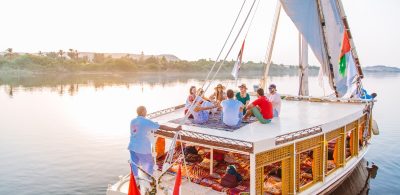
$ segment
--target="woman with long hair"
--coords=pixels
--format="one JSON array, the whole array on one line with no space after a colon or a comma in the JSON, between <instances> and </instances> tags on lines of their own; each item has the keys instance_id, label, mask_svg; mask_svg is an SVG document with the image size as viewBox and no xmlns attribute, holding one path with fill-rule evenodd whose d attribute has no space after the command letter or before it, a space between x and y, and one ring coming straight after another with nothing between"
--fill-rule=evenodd
<instances>
[{"instance_id":1,"label":"woman with long hair","mask_svg":"<svg viewBox=\"0 0 400 195\"><path fill-rule=\"evenodd\" d=\"M211 95L209 99L212 101L214 101L219 104L220 103L224 100L225 100L227 96L226 95L225 88L222 84L218 84L217 87L213 88L215 89L215 92Z\"/></svg>"},{"instance_id":2,"label":"woman with long hair","mask_svg":"<svg viewBox=\"0 0 400 195\"><path fill-rule=\"evenodd\" d=\"M185 116L186 114L191 105L194 101L196 97L196 91L197 91L195 86L191 86L189 90L189 94L186 100L184 114L185 112ZM193 116L191 115L189 115L189 118L193 118Z\"/></svg>"}]
</instances>

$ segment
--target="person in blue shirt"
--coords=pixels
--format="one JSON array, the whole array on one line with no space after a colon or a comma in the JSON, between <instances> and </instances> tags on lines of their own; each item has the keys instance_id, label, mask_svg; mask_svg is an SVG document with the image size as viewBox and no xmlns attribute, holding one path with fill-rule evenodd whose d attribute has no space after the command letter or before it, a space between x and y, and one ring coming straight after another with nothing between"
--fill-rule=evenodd
<instances>
[{"instance_id":1,"label":"person in blue shirt","mask_svg":"<svg viewBox=\"0 0 400 195\"><path fill-rule=\"evenodd\" d=\"M227 89L227 95L228 99L221 102L222 112L222 120L225 125L232 127L236 127L240 125L243 115L243 110L244 106L243 103L238 100L234 99L234 94L233 90L229 89L228 91Z\"/></svg>"},{"instance_id":2,"label":"person in blue shirt","mask_svg":"<svg viewBox=\"0 0 400 195\"><path fill-rule=\"evenodd\" d=\"M366 99L367 100L372 99L372 96L368 94L368 92L363 88L361 88L361 93L359 95L360 99Z\"/></svg>"},{"instance_id":3,"label":"person in blue shirt","mask_svg":"<svg viewBox=\"0 0 400 195\"><path fill-rule=\"evenodd\" d=\"M371 95L368 94L368 93L363 87L360 82L356 82L356 87L352 93L350 97L351 98L358 98L360 99L369 100L373 98L371 93Z\"/></svg>"},{"instance_id":4,"label":"person in blue shirt","mask_svg":"<svg viewBox=\"0 0 400 195\"><path fill-rule=\"evenodd\" d=\"M128 148L130 152L131 161L132 167L132 171L137 179L138 174L138 170L137 166L141 166L143 170L145 170L148 174L152 175L153 173L154 162L153 160L151 146L151 133L155 132L159 129L170 131L178 131L183 128L180 126L174 128L165 125L161 125L146 118L147 112L146 108L143 106L139 106L137 109L137 117L132 120L130 124L130 142Z\"/></svg>"}]
</instances>

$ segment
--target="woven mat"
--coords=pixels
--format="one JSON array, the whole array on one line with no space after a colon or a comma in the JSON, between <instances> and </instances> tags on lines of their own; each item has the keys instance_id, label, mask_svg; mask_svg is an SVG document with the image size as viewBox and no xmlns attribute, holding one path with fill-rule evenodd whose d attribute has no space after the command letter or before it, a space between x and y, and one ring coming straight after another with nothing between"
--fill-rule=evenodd
<instances>
[{"instance_id":1,"label":"woven mat","mask_svg":"<svg viewBox=\"0 0 400 195\"><path fill-rule=\"evenodd\" d=\"M187 119L184 125L200 127L213 129L227 131L232 132L240 128L256 121L257 121L257 119L251 116L249 122L243 123L242 123L238 126L233 127L225 125L222 121L221 118L221 114L217 113L215 114L210 114L209 119L209 121L203 124L197 124L193 122L193 119ZM177 124L180 124L184 117L176 119L169 121L169 122Z\"/></svg>"}]
</instances>

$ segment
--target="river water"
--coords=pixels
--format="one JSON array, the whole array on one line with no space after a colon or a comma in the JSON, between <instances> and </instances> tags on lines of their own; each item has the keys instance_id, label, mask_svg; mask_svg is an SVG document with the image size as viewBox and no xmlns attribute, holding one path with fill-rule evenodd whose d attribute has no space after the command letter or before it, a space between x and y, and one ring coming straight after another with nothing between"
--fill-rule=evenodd
<instances>
[{"instance_id":1,"label":"river water","mask_svg":"<svg viewBox=\"0 0 400 195\"><path fill-rule=\"evenodd\" d=\"M118 180L118 176L127 174L129 170L128 160L129 155L126 149L129 138L129 122L135 115L135 110L138 105L145 105L150 112L184 103L190 85L200 86L203 82L186 75L162 76L118 76L102 75L85 77L71 77L52 76L52 77L0 79L0 194L105 194L107 185ZM366 90L378 92L378 101L375 105L374 117L380 128L380 135L375 137L365 159L379 166L377 178L371 181L369 194L398 194L400 190L400 146L399 115L400 105L398 101L400 94L397 90L400 83L400 74L374 74L366 76L364 83ZM296 94L298 77L290 76L271 77L271 82L277 84L280 93ZM313 77L310 80L310 90L313 95L323 95L323 90L318 86L317 78ZM259 82L256 78L239 79L238 83L246 83L249 87ZM237 84L232 80L225 78L217 81L233 89Z\"/></svg>"}]
</instances>

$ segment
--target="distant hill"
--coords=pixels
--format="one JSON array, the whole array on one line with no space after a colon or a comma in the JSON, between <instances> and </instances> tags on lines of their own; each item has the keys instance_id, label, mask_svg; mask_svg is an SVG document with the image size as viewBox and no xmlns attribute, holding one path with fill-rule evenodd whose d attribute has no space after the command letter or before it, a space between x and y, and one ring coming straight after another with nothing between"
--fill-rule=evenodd
<instances>
[{"instance_id":1,"label":"distant hill","mask_svg":"<svg viewBox=\"0 0 400 195\"><path fill-rule=\"evenodd\" d=\"M96 53L97 54L101 54L105 56L106 57L110 57L116 59L124 57L128 57L137 60L141 59L145 60L151 57L154 57L160 59L164 57L167 61L177 61L181 60L176 56L171 54L148 55L142 54L122 53L106 53L86 52L78 52L78 57L82 58L85 57L90 61L92 61ZM55 52L44 52L36 53L18 52L13 53L19 55L29 54L38 56L43 55L47 55L53 53L57 53ZM70 58L67 54L68 51L63 51L65 52L64 57L68 59ZM0 52L0 56L4 56L8 54L5 52Z\"/></svg>"},{"instance_id":2,"label":"distant hill","mask_svg":"<svg viewBox=\"0 0 400 195\"><path fill-rule=\"evenodd\" d=\"M102 54L107 57L107 56L111 56L109 57L116 59L124 57L127 57L138 60L142 58L145 60L151 57L155 57L160 59L164 57L169 61L179 61L180 59L174 55L170 54L151 55L138 54L124 53L103 53L85 52L78 52L79 57L87 57L90 61L93 60L95 54Z\"/></svg>"},{"instance_id":3,"label":"distant hill","mask_svg":"<svg viewBox=\"0 0 400 195\"><path fill-rule=\"evenodd\" d=\"M388 66L382 65L374 65L376 66L371 66L363 67L363 71L370 73L400 73L400 68Z\"/></svg>"}]
</instances>

